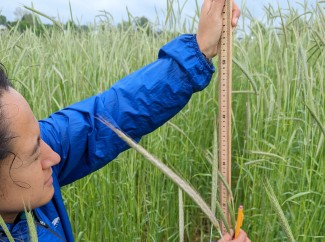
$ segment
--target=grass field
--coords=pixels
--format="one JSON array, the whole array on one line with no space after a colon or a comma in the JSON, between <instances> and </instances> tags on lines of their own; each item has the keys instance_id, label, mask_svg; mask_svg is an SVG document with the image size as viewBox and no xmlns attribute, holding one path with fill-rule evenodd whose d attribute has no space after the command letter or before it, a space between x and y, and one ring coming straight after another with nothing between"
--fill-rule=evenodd
<instances>
[{"instance_id":1,"label":"grass field","mask_svg":"<svg viewBox=\"0 0 325 242\"><path fill-rule=\"evenodd\" d=\"M286 10L268 9L266 13L268 17L264 23L242 16L246 20L245 33L240 29L236 30L243 38L234 40L233 55L233 72L232 187L236 207L242 203L246 209L243 229L247 231L252 241L325 241L325 48L325 1L320 1L315 9L305 9L305 14L298 14L294 9ZM163 30L159 36L148 35L146 31L123 31L113 28L84 32L52 30L40 35L34 34L32 30L21 33L14 31L0 35L0 60L4 63L15 86L29 102L37 118L41 119L60 108L109 88L116 81L156 59L159 48L178 34L173 30L177 28L179 32L194 32L188 27L179 30L179 26L196 26L189 24L177 24L179 20L171 15L168 22L169 31ZM77 241L179 241L178 187L134 150L129 150L101 170L73 184L62 189ZM168 123L143 139L140 144L191 183L209 204L211 193L211 178L212 168L205 154L213 152L213 124L217 111L217 74L210 86L200 93L196 94L185 108ZM218 236L217 231L211 230L211 223L192 200L184 194L185 241L207 241ZM175 28L170 28L173 22Z\"/></svg>"}]
</instances>

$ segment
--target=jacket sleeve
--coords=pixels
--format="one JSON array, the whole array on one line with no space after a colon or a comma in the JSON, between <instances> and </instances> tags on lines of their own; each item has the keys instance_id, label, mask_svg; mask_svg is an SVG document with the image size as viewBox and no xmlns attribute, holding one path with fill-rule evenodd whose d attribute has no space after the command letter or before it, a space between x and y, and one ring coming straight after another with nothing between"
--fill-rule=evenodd
<instances>
[{"instance_id":1,"label":"jacket sleeve","mask_svg":"<svg viewBox=\"0 0 325 242\"><path fill-rule=\"evenodd\" d=\"M116 83L107 91L74 104L52 114L49 118L39 121L42 139L56 152L61 156L61 162L53 168L61 186L68 184L89 174L105 165L129 147L97 118L102 117L137 141L143 136L153 131L171 118L185 106L193 93L202 90L208 85L214 70L213 65L207 62L198 47L195 35L182 35L161 48L157 60L141 69L127 76Z\"/></svg>"}]
</instances>

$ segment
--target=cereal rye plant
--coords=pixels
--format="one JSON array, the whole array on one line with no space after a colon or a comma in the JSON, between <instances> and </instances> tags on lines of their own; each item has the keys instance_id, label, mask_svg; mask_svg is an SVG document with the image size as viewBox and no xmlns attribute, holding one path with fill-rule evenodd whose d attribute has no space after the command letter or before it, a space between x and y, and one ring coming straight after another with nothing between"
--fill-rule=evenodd
<instances>
[{"instance_id":1,"label":"cereal rye plant","mask_svg":"<svg viewBox=\"0 0 325 242\"><path fill-rule=\"evenodd\" d=\"M245 208L245 218L243 227L254 241L288 241L288 237L283 230L270 200L266 194L262 179L267 178L294 237L298 241L318 242L324 240L325 216L325 164L324 160L325 78L324 36L325 32L324 1L318 1L316 6L309 7L300 1L304 11L298 11L291 7L280 9L275 5L265 6L265 20L260 22L250 17L248 10L243 8L241 20L244 24L236 30L233 49L234 61L233 69L232 188L235 207L242 203ZM159 34L148 34L145 30L119 29L116 23L106 23L91 31L62 30L58 28L46 29L40 36L31 29L21 33L16 29L1 34L0 49L0 61L4 63L15 86L26 98L38 119L47 117L51 112L107 89L116 81L156 59L159 48L178 34L185 32L194 32L197 21L197 13L182 20L184 8L180 1L168 1L169 5L165 21L156 20L155 24L159 25ZM77 241L179 241L179 218L178 187L134 150L129 150L121 155L107 166L88 177L62 189ZM193 185L205 201L211 200L211 181L212 167L205 154L213 154L213 124L217 106L217 80L215 75L209 87L199 94L195 94L187 106L167 124L142 139L140 143ZM217 237L218 233L211 235L210 222L189 197L184 195L184 241L205 241Z\"/></svg>"}]
</instances>

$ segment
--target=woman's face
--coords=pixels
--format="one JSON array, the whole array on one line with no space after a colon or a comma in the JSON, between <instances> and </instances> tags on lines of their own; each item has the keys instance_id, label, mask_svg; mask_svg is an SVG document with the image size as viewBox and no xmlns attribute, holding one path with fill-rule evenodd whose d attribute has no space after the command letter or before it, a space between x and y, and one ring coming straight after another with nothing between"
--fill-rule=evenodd
<instances>
[{"instance_id":1,"label":"woman's face","mask_svg":"<svg viewBox=\"0 0 325 242\"><path fill-rule=\"evenodd\" d=\"M40 137L40 132L38 123L29 106L25 99L14 89L10 89L9 91L4 93L1 99L3 110L9 126L9 133L14 137L11 141L12 153L7 158L0 162L0 214L6 222L11 223L14 221L18 213L26 209L32 209L46 204L52 197L54 193L54 188L52 184L52 166L60 162L60 156L52 150Z\"/></svg>"}]
</instances>

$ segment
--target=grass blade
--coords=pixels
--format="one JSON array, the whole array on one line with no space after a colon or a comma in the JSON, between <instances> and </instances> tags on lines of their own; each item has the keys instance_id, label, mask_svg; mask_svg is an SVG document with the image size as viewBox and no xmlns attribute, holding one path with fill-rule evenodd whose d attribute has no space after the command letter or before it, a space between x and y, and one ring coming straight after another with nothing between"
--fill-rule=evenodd
<instances>
[{"instance_id":1,"label":"grass blade","mask_svg":"<svg viewBox=\"0 0 325 242\"><path fill-rule=\"evenodd\" d=\"M276 214L280 224L287 237L287 238L290 242L294 242L295 240L292 233L291 229L287 220L279 203L277 199L273 189L268 179L265 179L263 184L267 195Z\"/></svg>"},{"instance_id":2,"label":"grass blade","mask_svg":"<svg viewBox=\"0 0 325 242\"><path fill-rule=\"evenodd\" d=\"M304 105L305 105L312 116L314 120L315 120L323 134L325 135L325 126L323 126L320 120L316 115L315 112L313 112L311 108L305 103Z\"/></svg>"},{"instance_id":3,"label":"grass blade","mask_svg":"<svg viewBox=\"0 0 325 242\"><path fill-rule=\"evenodd\" d=\"M182 189L179 188L178 190L179 198L179 240L180 242L184 242L184 209L183 200L183 196L182 192L183 193Z\"/></svg>"},{"instance_id":4,"label":"grass blade","mask_svg":"<svg viewBox=\"0 0 325 242\"><path fill-rule=\"evenodd\" d=\"M38 242L38 239L36 227L34 222L34 218L31 212L29 212L25 211L27 222L29 230L29 234L30 236L31 242Z\"/></svg>"},{"instance_id":5,"label":"grass blade","mask_svg":"<svg viewBox=\"0 0 325 242\"><path fill-rule=\"evenodd\" d=\"M5 234L7 237L9 241L10 242L15 242L11 234L10 233L6 224L2 217L0 215L0 225L5 233Z\"/></svg>"},{"instance_id":6,"label":"grass blade","mask_svg":"<svg viewBox=\"0 0 325 242\"><path fill-rule=\"evenodd\" d=\"M141 146L134 141L126 135L121 131L116 128L102 117L98 119L108 127L114 132L131 147L133 148L142 155L168 177L193 199L193 200L201 209L204 213L210 220L215 227L215 228L219 230L219 225L217 220L215 216L209 207L206 203L194 188L193 188L183 179L168 167L162 162L152 155Z\"/></svg>"},{"instance_id":7,"label":"grass blade","mask_svg":"<svg viewBox=\"0 0 325 242\"><path fill-rule=\"evenodd\" d=\"M61 23L57 21L53 18L35 9L24 5L24 9L25 8L30 11L35 13L51 21L52 21L53 24L57 26L60 30L64 31L64 29Z\"/></svg>"}]
</instances>

